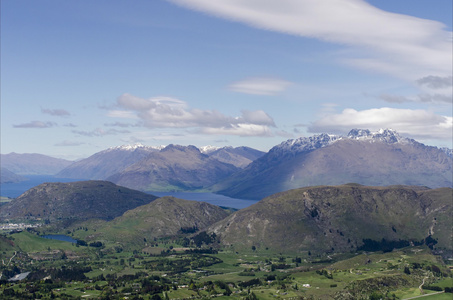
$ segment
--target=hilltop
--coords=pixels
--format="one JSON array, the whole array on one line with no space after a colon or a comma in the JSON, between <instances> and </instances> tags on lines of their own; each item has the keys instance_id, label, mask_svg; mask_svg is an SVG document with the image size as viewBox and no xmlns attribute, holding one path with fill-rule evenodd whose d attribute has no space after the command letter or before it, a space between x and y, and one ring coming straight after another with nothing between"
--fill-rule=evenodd
<instances>
[{"instance_id":1,"label":"hilltop","mask_svg":"<svg viewBox=\"0 0 453 300\"><path fill-rule=\"evenodd\" d=\"M2 207L0 211L0 221L3 222L14 219L47 220L51 222L84 220L95 218L108 220L119 216L128 210L149 203L158 197L133 190L105 181L78 181L80 182L60 183L45 183L30 189L17 198Z\"/></svg>"}]
</instances>

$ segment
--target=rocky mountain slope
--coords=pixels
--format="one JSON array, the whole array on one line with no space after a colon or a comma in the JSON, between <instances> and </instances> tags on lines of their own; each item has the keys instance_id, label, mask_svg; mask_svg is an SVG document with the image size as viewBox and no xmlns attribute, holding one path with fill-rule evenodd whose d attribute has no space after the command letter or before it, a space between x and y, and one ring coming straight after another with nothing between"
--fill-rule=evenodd
<instances>
[{"instance_id":1,"label":"rocky mountain slope","mask_svg":"<svg viewBox=\"0 0 453 300\"><path fill-rule=\"evenodd\" d=\"M151 153L160 151L163 147L144 146L140 144L130 145L114 147L99 152L85 159L76 162L68 166L57 174L58 177L66 178L93 179L103 180L123 170L127 167L143 159Z\"/></svg>"},{"instance_id":2,"label":"rocky mountain slope","mask_svg":"<svg viewBox=\"0 0 453 300\"><path fill-rule=\"evenodd\" d=\"M5 168L0 168L0 183L15 183L20 182L26 180L26 178L22 176L16 174L12 172Z\"/></svg>"},{"instance_id":3,"label":"rocky mountain slope","mask_svg":"<svg viewBox=\"0 0 453 300\"><path fill-rule=\"evenodd\" d=\"M252 162L261 157L266 153L249 147L235 147L237 148L229 147L223 147L214 150L206 152L207 155L225 163L231 164L239 168L244 168Z\"/></svg>"},{"instance_id":4,"label":"rocky mountain slope","mask_svg":"<svg viewBox=\"0 0 453 300\"><path fill-rule=\"evenodd\" d=\"M150 203L125 212L122 216L118 217L111 221L102 224L96 228L96 233L89 237L92 240L105 239L116 241L124 245L128 243L133 243L146 244L146 241L151 241L155 238L173 236L181 234L181 228L194 228L193 232L201 230L225 218L229 213L217 206L202 202L192 201L179 199L172 197L162 197Z\"/></svg>"},{"instance_id":5,"label":"rocky mountain slope","mask_svg":"<svg viewBox=\"0 0 453 300\"><path fill-rule=\"evenodd\" d=\"M238 211L210 227L208 231L216 233L224 245L236 249L255 247L262 250L269 248L274 251L291 252L310 251L311 253L344 252L354 251L364 245L364 238L381 243L383 238L387 241L398 241L419 242L431 235L438 243L435 247L452 250L451 240L452 236L452 188L433 189L404 186L380 187L368 187L355 184L338 186L324 186L295 189L270 196L247 208Z\"/></svg>"},{"instance_id":6,"label":"rocky mountain slope","mask_svg":"<svg viewBox=\"0 0 453 300\"><path fill-rule=\"evenodd\" d=\"M354 182L366 185L377 185L381 186L398 184L409 185L419 185L433 187L451 187L453 183L452 174L452 158L447 151L424 145L413 140L402 137L396 132L391 130L383 130L373 133L368 130L360 130L354 129L346 137L324 134L309 137L286 141L274 147L264 156L256 160L244 169L221 182L213 187L213 191L236 198L259 199L278 192L306 186L325 185L336 185Z\"/></svg>"},{"instance_id":7,"label":"rocky mountain slope","mask_svg":"<svg viewBox=\"0 0 453 300\"><path fill-rule=\"evenodd\" d=\"M180 158L165 150L166 146L144 146L140 144L135 145L127 145L110 148L95 154L85 159L75 162L58 173L57 176L64 178L79 178L104 180L108 178L116 181L116 178L123 178L122 183L127 181L122 173L129 167L135 164L141 165L142 159L146 165L150 167L149 172L155 172L151 162L153 160L161 161L165 156L166 164L172 164L176 168L189 154L183 152L197 149L193 145L189 147L170 145L170 148L179 147ZM211 159L205 160L205 164L214 164L211 166L207 166L206 169L219 168L227 168L224 166L220 167L219 162L226 164L230 164L238 168L243 168L249 164L254 160L264 155L264 152L247 147L218 147L208 146L201 147L197 150ZM168 182L164 182L162 187L158 188L161 190L168 186ZM142 190L143 186L136 185L134 187ZM149 154L163 152L159 155L151 155ZM159 166L162 162L156 162ZM174 178L175 182L180 179ZM197 171L202 172L202 168ZM185 168L182 164L180 167ZM173 163L170 159L174 159ZM235 171L236 169L229 167ZM179 180L186 180L182 178Z\"/></svg>"},{"instance_id":8,"label":"rocky mountain slope","mask_svg":"<svg viewBox=\"0 0 453 300\"><path fill-rule=\"evenodd\" d=\"M239 170L235 166L221 162L216 159L201 153L199 149L193 146L170 145L158 152L151 153L145 158L107 179L120 185L135 189L149 191L172 191L201 189L211 185Z\"/></svg>"},{"instance_id":9,"label":"rocky mountain slope","mask_svg":"<svg viewBox=\"0 0 453 300\"><path fill-rule=\"evenodd\" d=\"M28 153L26 154L10 153L8 154L1 154L0 157L1 167L5 168L14 173L20 175L53 175L57 173L66 167L73 163L71 161L55 158L48 156L40 154Z\"/></svg>"},{"instance_id":10,"label":"rocky mountain slope","mask_svg":"<svg viewBox=\"0 0 453 300\"><path fill-rule=\"evenodd\" d=\"M149 203L157 198L157 197L116 185L110 182L104 181L79 181L81 182L61 183L45 183L31 189L12 201L2 207L0 211L0 222L15 219L39 219L52 221L77 220L84 220L95 218L108 220L119 216L128 210Z\"/></svg>"}]
</instances>

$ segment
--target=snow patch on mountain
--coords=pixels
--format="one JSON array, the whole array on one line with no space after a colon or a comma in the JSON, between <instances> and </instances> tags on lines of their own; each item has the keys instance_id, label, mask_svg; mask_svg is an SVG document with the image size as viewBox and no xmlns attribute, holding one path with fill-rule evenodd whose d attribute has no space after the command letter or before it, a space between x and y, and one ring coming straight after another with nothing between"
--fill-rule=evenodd
<instances>
[{"instance_id":1,"label":"snow patch on mountain","mask_svg":"<svg viewBox=\"0 0 453 300\"><path fill-rule=\"evenodd\" d=\"M309 151L325 147L330 145L340 140L345 139L357 140L373 142L382 142L390 144L398 143L409 144L418 143L414 140L400 136L394 129L381 129L376 132L372 132L366 129L352 129L347 136L334 135L325 133L308 137L303 137L288 140L274 147L268 152L276 154L286 152L297 153Z\"/></svg>"},{"instance_id":2,"label":"snow patch on mountain","mask_svg":"<svg viewBox=\"0 0 453 300\"><path fill-rule=\"evenodd\" d=\"M117 150L124 151L134 151L138 149L148 150L155 151L155 150L159 151L165 148L166 147L165 145L155 146L146 146L140 143L135 143L137 144L129 145L123 145L119 146L111 147L105 150L106 152L109 151L113 151Z\"/></svg>"},{"instance_id":3,"label":"snow patch on mountain","mask_svg":"<svg viewBox=\"0 0 453 300\"><path fill-rule=\"evenodd\" d=\"M218 150L222 148L223 147L219 147L210 145L205 145L207 146L203 146L199 147L200 152L204 154L209 154Z\"/></svg>"},{"instance_id":4,"label":"snow patch on mountain","mask_svg":"<svg viewBox=\"0 0 453 300\"><path fill-rule=\"evenodd\" d=\"M373 142L377 141L384 142L390 144L399 143L408 144L416 142L411 139L403 137L396 132L395 130L391 129L381 129L376 132L372 132L366 129L352 129L348 134L347 138L351 139L360 140L367 140Z\"/></svg>"}]
</instances>

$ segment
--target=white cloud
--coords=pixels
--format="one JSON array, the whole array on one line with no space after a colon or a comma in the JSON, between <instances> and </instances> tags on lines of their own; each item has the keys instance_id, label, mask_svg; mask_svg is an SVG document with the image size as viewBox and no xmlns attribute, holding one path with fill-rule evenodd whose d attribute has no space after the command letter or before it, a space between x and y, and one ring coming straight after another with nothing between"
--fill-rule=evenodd
<instances>
[{"instance_id":1,"label":"white cloud","mask_svg":"<svg viewBox=\"0 0 453 300\"><path fill-rule=\"evenodd\" d=\"M291 82L279 79L267 78L250 78L234 83L229 86L229 89L233 91L247 94L262 95L274 95L285 90L285 89L291 85Z\"/></svg>"},{"instance_id":2,"label":"white cloud","mask_svg":"<svg viewBox=\"0 0 453 300\"><path fill-rule=\"evenodd\" d=\"M426 110L399 109L384 107L359 111L349 108L344 110L339 114L333 114L325 116L311 124L308 128L309 132L320 132L343 133L347 132L353 128L361 128L373 130L377 130L381 128L391 128L397 130L399 133L408 135L415 138L428 139L452 140L453 121L452 117L439 115Z\"/></svg>"},{"instance_id":3,"label":"white cloud","mask_svg":"<svg viewBox=\"0 0 453 300\"><path fill-rule=\"evenodd\" d=\"M261 110L253 111L242 111L240 116L234 117L227 116L216 110L206 110L189 108L186 102L177 99L166 97L157 97L146 99L141 98L128 94L124 94L117 99L117 106L125 110L117 110L109 112L108 115L112 117L117 117L126 116L139 118L144 126L150 128L185 128L194 130L201 133L212 134L224 134L246 136L267 136L271 135L270 127L275 127L275 124L271 116Z\"/></svg>"},{"instance_id":4,"label":"white cloud","mask_svg":"<svg viewBox=\"0 0 453 300\"><path fill-rule=\"evenodd\" d=\"M351 47L342 61L357 67L388 73L400 77L412 80L428 76L451 76L452 70L452 33L446 30L446 26L439 22L383 11L362 0L251 0L168 0L180 5L234 21L241 22L261 29L275 31L293 35L321 39L329 42Z\"/></svg>"}]
</instances>

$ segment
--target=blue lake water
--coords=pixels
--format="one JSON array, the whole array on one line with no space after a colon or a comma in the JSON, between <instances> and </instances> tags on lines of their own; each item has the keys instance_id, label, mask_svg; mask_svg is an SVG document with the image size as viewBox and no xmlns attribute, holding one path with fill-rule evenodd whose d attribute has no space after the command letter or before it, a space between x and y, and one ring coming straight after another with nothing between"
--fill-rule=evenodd
<instances>
[{"instance_id":1,"label":"blue lake water","mask_svg":"<svg viewBox=\"0 0 453 300\"><path fill-rule=\"evenodd\" d=\"M159 197L166 196L173 196L182 199L206 202L215 205L240 209L247 207L257 202L256 200L248 200L232 198L218 194L208 193L180 192L149 192L149 193ZM59 178L48 175L23 175L29 180L17 183L12 183L0 184L0 195L5 197L16 198L29 189L45 182L71 182L83 180L84 179Z\"/></svg>"},{"instance_id":2,"label":"blue lake water","mask_svg":"<svg viewBox=\"0 0 453 300\"><path fill-rule=\"evenodd\" d=\"M71 238L71 237L64 235L45 235L40 237L44 238L68 242L75 243L77 243L77 240Z\"/></svg>"},{"instance_id":3,"label":"blue lake water","mask_svg":"<svg viewBox=\"0 0 453 300\"><path fill-rule=\"evenodd\" d=\"M211 193L206 193L184 192L149 192L149 193L159 197L166 196L173 196L177 198L188 200L192 200L206 202L214 205L234 208L239 209L245 208L259 201L256 200L248 200L242 199L232 198L222 195Z\"/></svg>"}]
</instances>

